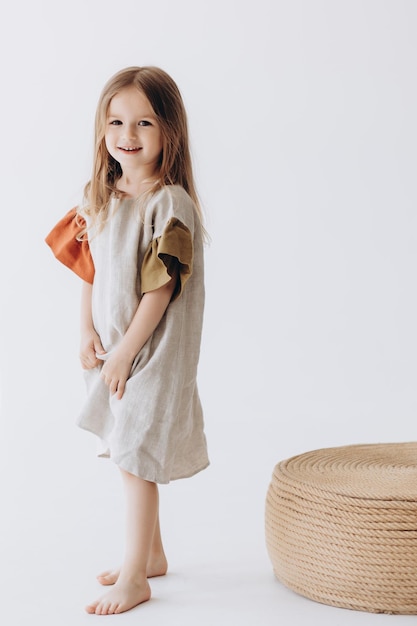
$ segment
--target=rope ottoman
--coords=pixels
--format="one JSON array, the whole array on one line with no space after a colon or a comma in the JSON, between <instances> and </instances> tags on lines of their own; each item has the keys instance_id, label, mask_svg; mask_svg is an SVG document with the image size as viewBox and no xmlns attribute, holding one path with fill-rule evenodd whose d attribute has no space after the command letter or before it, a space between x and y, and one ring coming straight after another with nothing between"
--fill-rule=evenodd
<instances>
[{"instance_id":1,"label":"rope ottoman","mask_svg":"<svg viewBox=\"0 0 417 626\"><path fill-rule=\"evenodd\" d=\"M275 466L266 499L265 520L266 547L277 579L294 591L308 598L328 605L376 613L403 614L417 614L417 443L389 443L345 446L311 451L280 462Z\"/></svg>"}]
</instances>

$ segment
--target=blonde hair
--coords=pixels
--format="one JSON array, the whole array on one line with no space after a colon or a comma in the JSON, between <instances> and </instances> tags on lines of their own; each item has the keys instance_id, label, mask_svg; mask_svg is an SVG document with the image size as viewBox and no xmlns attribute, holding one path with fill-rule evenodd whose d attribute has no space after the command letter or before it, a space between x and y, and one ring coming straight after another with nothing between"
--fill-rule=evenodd
<instances>
[{"instance_id":1,"label":"blonde hair","mask_svg":"<svg viewBox=\"0 0 417 626\"><path fill-rule=\"evenodd\" d=\"M110 78L103 88L98 102L95 119L95 131L92 175L84 190L86 205L83 211L100 225L106 220L108 203L112 195L122 197L123 193L117 190L116 184L122 173L120 165L109 153L105 144L105 134L107 113L112 98L126 87L135 86L149 101L160 126L162 137L162 150L159 171L159 179L151 189L151 193L165 185L181 185L194 201L203 228L203 216L194 181L190 151L187 117L181 94L176 84L170 76L160 68L152 66L137 67L133 66L123 69Z\"/></svg>"}]
</instances>

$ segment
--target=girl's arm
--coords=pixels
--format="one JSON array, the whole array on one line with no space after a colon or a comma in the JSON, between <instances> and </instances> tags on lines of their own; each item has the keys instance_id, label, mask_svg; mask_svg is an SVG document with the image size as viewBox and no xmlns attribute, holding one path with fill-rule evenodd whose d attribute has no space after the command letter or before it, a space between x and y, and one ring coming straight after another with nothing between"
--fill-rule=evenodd
<instances>
[{"instance_id":1,"label":"girl's arm","mask_svg":"<svg viewBox=\"0 0 417 626\"><path fill-rule=\"evenodd\" d=\"M175 274L169 282L157 289L144 294L130 325L122 340L105 362L102 369L101 376L112 394L116 394L117 399L122 398L133 361L141 349L157 327L165 312L172 297L178 278Z\"/></svg>"},{"instance_id":2,"label":"girl's arm","mask_svg":"<svg viewBox=\"0 0 417 626\"><path fill-rule=\"evenodd\" d=\"M81 337L80 346L80 358L83 369L92 369L103 361L97 359L96 354L105 354L100 338L94 328L92 317L92 285L84 281L83 282L81 297L81 309L80 332Z\"/></svg>"}]
</instances>

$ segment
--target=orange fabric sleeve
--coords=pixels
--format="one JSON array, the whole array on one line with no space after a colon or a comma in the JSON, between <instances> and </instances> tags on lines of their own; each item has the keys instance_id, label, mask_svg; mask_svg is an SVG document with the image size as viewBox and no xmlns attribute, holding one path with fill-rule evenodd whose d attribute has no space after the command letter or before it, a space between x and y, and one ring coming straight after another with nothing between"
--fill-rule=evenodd
<instances>
[{"instance_id":1,"label":"orange fabric sleeve","mask_svg":"<svg viewBox=\"0 0 417 626\"><path fill-rule=\"evenodd\" d=\"M88 240L77 241L77 237L85 227L86 223L84 219L77 214L77 206L68 212L54 227L44 240L50 248L57 259L85 281L92 284L94 277L95 269L88 242Z\"/></svg>"}]
</instances>

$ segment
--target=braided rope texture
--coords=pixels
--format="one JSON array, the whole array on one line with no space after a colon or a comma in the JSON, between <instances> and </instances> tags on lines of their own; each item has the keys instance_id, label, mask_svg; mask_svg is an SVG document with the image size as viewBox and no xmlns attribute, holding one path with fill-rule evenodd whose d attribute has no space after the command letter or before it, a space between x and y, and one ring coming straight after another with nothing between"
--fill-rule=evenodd
<instances>
[{"instance_id":1,"label":"braided rope texture","mask_svg":"<svg viewBox=\"0 0 417 626\"><path fill-rule=\"evenodd\" d=\"M417 442L355 445L311 451L280 462L275 466L266 497L265 518L266 545L276 578L290 589L308 598L328 605L375 613L400 614L417 614Z\"/></svg>"}]
</instances>

